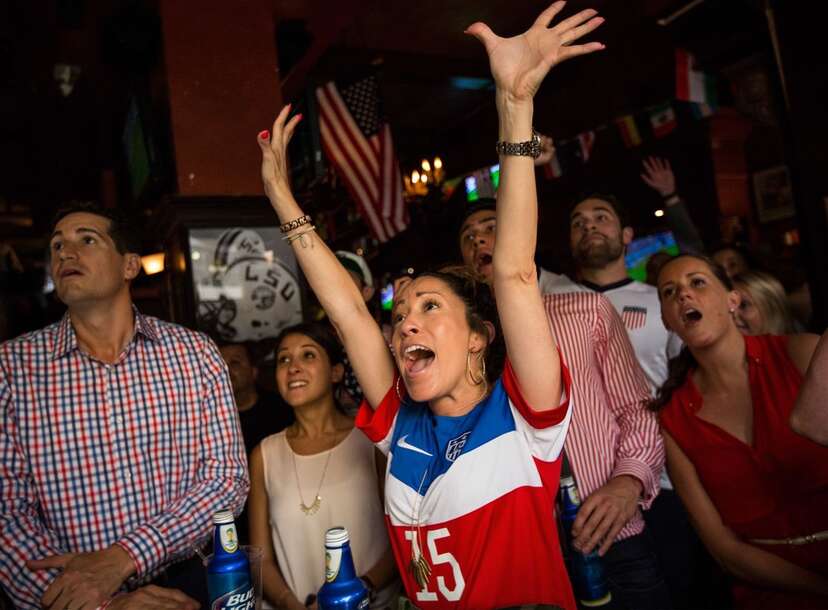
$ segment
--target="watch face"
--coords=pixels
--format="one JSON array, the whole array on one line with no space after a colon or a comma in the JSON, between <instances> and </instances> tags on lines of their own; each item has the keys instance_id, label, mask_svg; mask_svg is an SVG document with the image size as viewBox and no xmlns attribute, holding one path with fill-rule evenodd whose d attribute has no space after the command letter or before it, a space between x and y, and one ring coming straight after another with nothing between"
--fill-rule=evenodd
<instances>
[{"instance_id":1,"label":"watch face","mask_svg":"<svg viewBox=\"0 0 828 610\"><path fill-rule=\"evenodd\" d=\"M541 152L541 142L539 134L534 134L531 141L529 149L530 155L534 158L540 157Z\"/></svg>"}]
</instances>

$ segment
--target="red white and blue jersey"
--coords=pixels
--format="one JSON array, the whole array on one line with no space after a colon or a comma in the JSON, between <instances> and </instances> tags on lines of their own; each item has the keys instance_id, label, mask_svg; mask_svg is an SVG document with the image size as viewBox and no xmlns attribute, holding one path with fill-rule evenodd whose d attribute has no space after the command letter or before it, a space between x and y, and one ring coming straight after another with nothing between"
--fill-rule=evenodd
<instances>
[{"instance_id":1,"label":"red white and blue jersey","mask_svg":"<svg viewBox=\"0 0 828 610\"><path fill-rule=\"evenodd\" d=\"M375 411L364 401L355 422L389 459L385 479L385 512L393 550L409 598L421 609L485 609L531 604L550 604L573 610L576 606L560 549L554 509L560 474L560 458L571 415L569 374L562 362L562 379L566 397L560 406L550 411L536 412L524 401L509 362L488 398L463 417L436 416L425 404L399 398L393 386ZM426 586L420 587L409 569L413 545L420 549L433 570Z\"/></svg>"}]
</instances>

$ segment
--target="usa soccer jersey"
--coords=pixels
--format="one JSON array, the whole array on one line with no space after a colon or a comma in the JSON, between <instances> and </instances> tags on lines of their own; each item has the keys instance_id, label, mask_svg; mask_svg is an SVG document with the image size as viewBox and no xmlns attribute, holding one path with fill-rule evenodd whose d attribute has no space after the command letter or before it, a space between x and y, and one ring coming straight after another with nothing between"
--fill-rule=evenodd
<instances>
[{"instance_id":1,"label":"usa soccer jersey","mask_svg":"<svg viewBox=\"0 0 828 610\"><path fill-rule=\"evenodd\" d=\"M489 396L463 417L436 416L425 403L415 403L407 398L401 401L393 386L375 411L364 401L355 422L389 459L385 479L385 511L391 542L408 597L420 608L482 609L544 603L574 610L576 606L560 551L554 509L560 471L560 457L571 415L569 374L562 362L561 370L565 399L553 411L534 411L523 399L509 362ZM408 568L414 544L433 569L426 585L421 588Z\"/></svg>"}]
</instances>

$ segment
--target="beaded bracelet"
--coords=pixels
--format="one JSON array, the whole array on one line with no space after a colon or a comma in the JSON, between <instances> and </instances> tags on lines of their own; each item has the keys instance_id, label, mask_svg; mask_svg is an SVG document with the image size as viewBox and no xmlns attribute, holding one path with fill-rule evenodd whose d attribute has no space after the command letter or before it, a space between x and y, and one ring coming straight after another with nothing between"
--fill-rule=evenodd
<instances>
[{"instance_id":1,"label":"beaded bracelet","mask_svg":"<svg viewBox=\"0 0 828 610\"><path fill-rule=\"evenodd\" d=\"M283 234L295 229L301 226L309 223L312 219L310 215L305 215L303 216L283 224L280 226L280 230Z\"/></svg>"},{"instance_id":2,"label":"beaded bracelet","mask_svg":"<svg viewBox=\"0 0 828 610\"><path fill-rule=\"evenodd\" d=\"M283 241L284 239L290 246L295 240L299 239L301 244L304 246L303 236L308 233L315 230L315 225L312 225L304 230L291 235L287 235L282 237Z\"/></svg>"}]
</instances>

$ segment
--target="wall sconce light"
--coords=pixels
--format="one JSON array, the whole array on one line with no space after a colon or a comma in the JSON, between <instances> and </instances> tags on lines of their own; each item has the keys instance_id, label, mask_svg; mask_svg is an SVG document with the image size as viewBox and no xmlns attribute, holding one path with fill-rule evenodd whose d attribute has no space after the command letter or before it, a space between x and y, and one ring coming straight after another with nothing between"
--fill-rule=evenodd
<instances>
[{"instance_id":1,"label":"wall sconce light","mask_svg":"<svg viewBox=\"0 0 828 610\"><path fill-rule=\"evenodd\" d=\"M164 271L165 267L165 255L162 251L157 253L150 254L141 257L141 261L144 272L148 275L153 275Z\"/></svg>"},{"instance_id":2,"label":"wall sconce light","mask_svg":"<svg viewBox=\"0 0 828 610\"><path fill-rule=\"evenodd\" d=\"M443 169L443 163L440 157L435 157L432 162L427 159L421 160L419 168L411 171L410 175L404 176L404 185L406 195L410 197L427 196L430 188L439 188L443 183L445 176Z\"/></svg>"}]
</instances>

